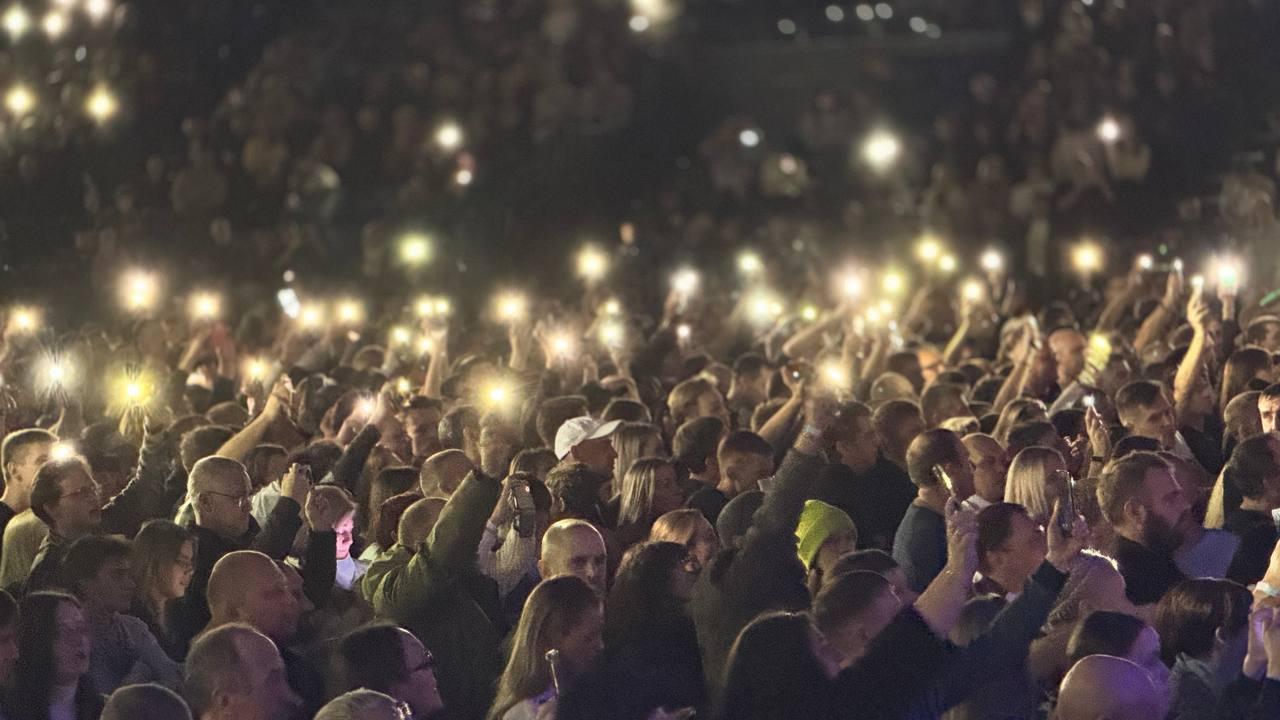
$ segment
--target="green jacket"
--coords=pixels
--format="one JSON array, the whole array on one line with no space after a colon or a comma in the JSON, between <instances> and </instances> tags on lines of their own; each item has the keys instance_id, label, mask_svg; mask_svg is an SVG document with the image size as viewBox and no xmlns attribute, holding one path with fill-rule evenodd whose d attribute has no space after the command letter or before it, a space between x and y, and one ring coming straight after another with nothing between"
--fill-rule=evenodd
<instances>
[{"instance_id":1,"label":"green jacket","mask_svg":"<svg viewBox=\"0 0 1280 720\"><path fill-rule=\"evenodd\" d=\"M472 471L448 501L426 543L404 561L407 552L397 552L371 567L364 581L376 614L399 624L414 633L438 661L435 672L447 719L482 720L494 699L496 682L502 670L500 643L503 634L501 605L496 583L479 572L476 557L486 522L497 502L500 492L499 482Z\"/></svg>"}]
</instances>

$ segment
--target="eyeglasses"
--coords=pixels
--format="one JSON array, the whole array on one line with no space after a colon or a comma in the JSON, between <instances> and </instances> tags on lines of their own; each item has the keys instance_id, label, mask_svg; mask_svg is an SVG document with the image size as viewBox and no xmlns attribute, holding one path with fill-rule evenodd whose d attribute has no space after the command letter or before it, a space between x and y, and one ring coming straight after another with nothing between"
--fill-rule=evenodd
<instances>
[{"instance_id":1,"label":"eyeglasses","mask_svg":"<svg viewBox=\"0 0 1280 720\"><path fill-rule=\"evenodd\" d=\"M421 663L414 667L409 669L410 674L421 671L432 670L437 666L436 660L430 651L426 651L423 659Z\"/></svg>"},{"instance_id":2,"label":"eyeglasses","mask_svg":"<svg viewBox=\"0 0 1280 720\"><path fill-rule=\"evenodd\" d=\"M59 500L75 498L88 495L93 495L96 499L99 491L97 486L91 484L59 496Z\"/></svg>"},{"instance_id":3,"label":"eyeglasses","mask_svg":"<svg viewBox=\"0 0 1280 720\"><path fill-rule=\"evenodd\" d=\"M251 505L251 498L249 495L235 494L230 494L213 491L203 491L203 494L210 494L232 499L236 501L236 507L243 509L248 509Z\"/></svg>"}]
</instances>

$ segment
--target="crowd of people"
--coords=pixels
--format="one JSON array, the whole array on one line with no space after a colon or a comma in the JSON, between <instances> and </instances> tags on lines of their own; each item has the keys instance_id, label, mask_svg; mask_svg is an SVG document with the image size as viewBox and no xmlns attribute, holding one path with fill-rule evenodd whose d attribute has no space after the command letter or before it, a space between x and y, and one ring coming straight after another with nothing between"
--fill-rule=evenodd
<instances>
[{"instance_id":1,"label":"crowd of people","mask_svg":"<svg viewBox=\"0 0 1280 720\"><path fill-rule=\"evenodd\" d=\"M1272 95L1257 31L1274 12L1258 3L1025 0L1010 14L977 2L847 6L866 33L1004 29L1013 40L1000 67L973 76L962 99L922 128L889 124L906 60L874 55L857 90L821 92L787 132L734 114L674 161L675 175L623 177L651 152L627 140L664 134L666 63L695 38L675 3L475 2L448 9L408 3L315 3L315 9L92 3L77 12L39 90L3 133L0 157L13 168L0 199L3 300L0 321L0 719L438 720L890 718L1280 718L1280 283L1275 184L1265 164L1232 161L1270 126ZM587 218L599 232L572 257L563 239ZM31 44L0 55L0 78L14 80ZM787 23L844 23L811 7ZM605 201L644 182L652 186L634 203ZM224 46L213 26L255 28ZM691 18L729 11L693 4Z\"/></svg>"}]
</instances>

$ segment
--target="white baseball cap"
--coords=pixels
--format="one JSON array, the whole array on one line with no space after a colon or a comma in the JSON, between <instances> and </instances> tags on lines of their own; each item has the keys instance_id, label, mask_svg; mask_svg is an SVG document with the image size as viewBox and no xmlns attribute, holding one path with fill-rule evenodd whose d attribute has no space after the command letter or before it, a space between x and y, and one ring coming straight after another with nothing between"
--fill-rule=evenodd
<instances>
[{"instance_id":1,"label":"white baseball cap","mask_svg":"<svg viewBox=\"0 0 1280 720\"><path fill-rule=\"evenodd\" d=\"M572 450L576 446L585 441L607 437L614 433L621 424L622 420L604 421L597 420L589 416L582 416L567 420L558 428L555 439L555 452L558 459L563 460Z\"/></svg>"}]
</instances>

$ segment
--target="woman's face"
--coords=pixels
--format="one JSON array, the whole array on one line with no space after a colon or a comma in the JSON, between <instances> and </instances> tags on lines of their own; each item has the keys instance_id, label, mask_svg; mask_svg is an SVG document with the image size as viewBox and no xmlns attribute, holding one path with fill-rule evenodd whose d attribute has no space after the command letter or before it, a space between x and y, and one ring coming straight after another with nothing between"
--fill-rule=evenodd
<instances>
[{"instance_id":1,"label":"woman's face","mask_svg":"<svg viewBox=\"0 0 1280 720\"><path fill-rule=\"evenodd\" d=\"M658 469L655 477L652 501L652 516L656 517L683 507L684 503L684 497L678 484L674 467L666 466Z\"/></svg>"},{"instance_id":2,"label":"woman's face","mask_svg":"<svg viewBox=\"0 0 1280 720\"><path fill-rule=\"evenodd\" d=\"M699 524L698 528L693 537L687 544L690 555L697 559L701 568L706 568L721 548L721 544L718 535L709 523L704 522Z\"/></svg>"},{"instance_id":3,"label":"woman's face","mask_svg":"<svg viewBox=\"0 0 1280 720\"><path fill-rule=\"evenodd\" d=\"M340 520L334 527L337 538L336 543L336 558L339 560L346 560L350 555L351 547L353 543L354 513L349 513Z\"/></svg>"},{"instance_id":4,"label":"woman's face","mask_svg":"<svg viewBox=\"0 0 1280 720\"><path fill-rule=\"evenodd\" d=\"M54 679L55 684L63 686L73 685L88 671L91 645L89 628L80 609L69 602L62 602L55 612L56 635L53 639Z\"/></svg>"},{"instance_id":5,"label":"woman's face","mask_svg":"<svg viewBox=\"0 0 1280 720\"><path fill-rule=\"evenodd\" d=\"M694 585L700 573L702 566L697 558L690 553L673 570L671 580L671 591L674 596L683 602L687 602L692 598Z\"/></svg>"},{"instance_id":6,"label":"woman's face","mask_svg":"<svg viewBox=\"0 0 1280 720\"><path fill-rule=\"evenodd\" d=\"M184 596L191 581L194 569L194 541L188 540L180 548L176 559L169 566L162 580L162 589L166 599L176 599Z\"/></svg>"},{"instance_id":7,"label":"woman's face","mask_svg":"<svg viewBox=\"0 0 1280 720\"><path fill-rule=\"evenodd\" d=\"M556 646L560 653L561 659L567 669L572 675L579 676L586 672L603 651L603 633L604 619L602 606L596 605L586 612L568 631Z\"/></svg>"}]
</instances>

